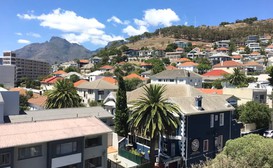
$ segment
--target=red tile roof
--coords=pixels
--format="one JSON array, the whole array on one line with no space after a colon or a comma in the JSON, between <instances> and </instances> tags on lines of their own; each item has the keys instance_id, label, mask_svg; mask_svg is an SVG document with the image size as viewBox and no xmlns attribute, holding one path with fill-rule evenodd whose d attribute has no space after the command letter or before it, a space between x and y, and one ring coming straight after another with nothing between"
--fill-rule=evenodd
<instances>
[{"instance_id":1,"label":"red tile roof","mask_svg":"<svg viewBox=\"0 0 273 168\"><path fill-rule=\"evenodd\" d=\"M34 93L32 98L29 99L28 102L29 103L43 107L44 107L44 106L46 102L47 96L44 96L37 94Z\"/></svg>"},{"instance_id":2,"label":"red tile roof","mask_svg":"<svg viewBox=\"0 0 273 168\"><path fill-rule=\"evenodd\" d=\"M142 66L152 66L152 64L143 62L139 65Z\"/></svg>"},{"instance_id":3,"label":"red tile roof","mask_svg":"<svg viewBox=\"0 0 273 168\"><path fill-rule=\"evenodd\" d=\"M105 66L100 67L100 69L109 69L107 70L112 69L115 67L109 65L105 65Z\"/></svg>"},{"instance_id":4,"label":"red tile roof","mask_svg":"<svg viewBox=\"0 0 273 168\"><path fill-rule=\"evenodd\" d=\"M224 47L220 47L222 48L218 48L215 50L220 51L228 51L228 49Z\"/></svg>"},{"instance_id":5,"label":"red tile roof","mask_svg":"<svg viewBox=\"0 0 273 168\"><path fill-rule=\"evenodd\" d=\"M65 78L59 77L54 76L43 80L43 81L40 82L42 83L53 84L57 82L57 81Z\"/></svg>"},{"instance_id":6,"label":"red tile roof","mask_svg":"<svg viewBox=\"0 0 273 168\"><path fill-rule=\"evenodd\" d=\"M74 87L76 87L83 83L87 82L89 81L84 80L80 80L74 83Z\"/></svg>"},{"instance_id":7,"label":"red tile roof","mask_svg":"<svg viewBox=\"0 0 273 168\"><path fill-rule=\"evenodd\" d=\"M213 68L222 67L237 67L242 66L244 65L235 61L225 61L223 62L222 62L213 66Z\"/></svg>"},{"instance_id":8,"label":"red tile roof","mask_svg":"<svg viewBox=\"0 0 273 168\"><path fill-rule=\"evenodd\" d=\"M254 52L253 52L249 55L260 55L260 53L256 51Z\"/></svg>"},{"instance_id":9,"label":"red tile roof","mask_svg":"<svg viewBox=\"0 0 273 168\"><path fill-rule=\"evenodd\" d=\"M222 76L226 74L230 74L229 73L223 70L212 70L204 74L202 75L204 76Z\"/></svg>"},{"instance_id":10,"label":"red tile roof","mask_svg":"<svg viewBox=\"0 0 273 168\"><path fill-rule=\"evenodd\" d=\"M179 69L171 65L169 65L165 67L167 71L168 70Z\"/></svg>"},{"instance_id":11,"label":"red tile roof","mask_svg":"<svg viewBox=\"0 0 273 168\"><path fill-rule=\"evenodd\" d=\"M176 51L184 51L184 49L182 48L177 48Z\"/></svg>"},{"instance_id":12,"label":"red tile roof","mask_svg":"<svg viewBox=\"0 0 273 168\"><path fill-rule=\"evenodd\" d=\"M177 59L176 62L187 62L192 61L190 59L186 58L179 58L181 59Z\"/></svg>"},{"instance_id":13,"label":"red tile roof","mask_svg":"<svg viewBox=\"0 0 273 168\"><path fill-rule=\"evenodd\" d=\"M118 84L117 80L112 77L104 77L101 79L112 84L116 84L114 85Z\"/></svg>"},{"instance_id":14,"label":"red tile roof","mask_svg":"<svg viewBox=\"0 0 273 168\"><path fill-rule=\"evenodd\" d=\"M273 49L273 45L272 44L268 46L267 45L266 49Z\"/></svg>"},{"instance_id":15,"label":"red tile roof","mask_svg":"<svg viewBox=\"0 0 273 168\"><path fill-rule=\"evenodd\" d=\"M177 66L181 67L185 67L194 66L198 66L199 64L198 63L190 62L187 62L183 63Z\"/></svg>"},{"instance_id":16,"label":"red tile roof","mask_svg":"<svg viewBox=\"0 0 273 168\"><path fill-rule=\"evenodd\" d=\"M59 71L55 71L53 74L57 75L68 74L66 72L62 70L57 70Z\"/></svg>"},{"instance_id":17,"label":"red tile roof","mask_svg":"<svg viewBox=\"0 0 273 168\"><path fill-rule=\"evenodd\" d=\"M241 59L243 57L239 55L234 55L236 56L230 56L234 59Z\"/></svg>"},{"instance_id":18,"label":"red tile roof","mask_svg":"<svg viewBox=\"0 0 273 168\"><path fill-rule=\"evenodd\" d=\"M89 62L89 60L85 60L83 59L78 61L81 63L88 64Z\"/></svg>"},{"instance_id":19,"label":"red tile roof","mask_svg":"<svg viewBox=\"0 0 273 168\"><path fill-rule=\"evenodd\" d=\"M134 73L131 74L126 76L125 75L124 79L130 79L137 78L141 80L146 80L146 79Z\"/></svg>"},{"instance_id":20,"label":"red tile roof","mask_svg":"<svg viewBox=\"0 0 273 168\"><path fill-rule=\"evenodd\" d=\"M215 94L222 95L223 93L223 89L212 89L198 88L198 90L204 93L209 94Z\"/></svg>"}]
</instances>

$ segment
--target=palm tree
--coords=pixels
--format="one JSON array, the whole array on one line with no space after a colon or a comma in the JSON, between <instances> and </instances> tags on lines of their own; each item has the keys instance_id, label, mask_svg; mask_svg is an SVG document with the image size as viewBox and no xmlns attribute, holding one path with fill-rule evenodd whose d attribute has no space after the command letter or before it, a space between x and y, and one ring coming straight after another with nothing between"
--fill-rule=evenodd
<instances>
[{"instance_id":1,"label":"palm tree","mask_svg":"<svg viewBox=\"0 0 273 168\"><path fill-rule=\"evenodd\" d=\"M130 130L135 133L142 136L150 138L150 155L149 155L151 167L154 167L155 161L155 146L158 139L160 135L165 134L169 134L176 130L176 129L180 124L179 117L176 116L180 114L178 106L172 103L162 96L166 90L165 86L161 85L150 85L148 86L146 85L143 87L144 91L143 96L134 102L132 107L130 117L128 121Z\"/></svg>"},{"instance_id":2,"label":"palm tree","mask_svg":"<svg viewBox=\"0 0 273 168\"><path fill-rule=\"evenodd\" d=\"M71 83L68 79L64 79L62 80L58 80L55 84L53 90L49 91L47 94L48 97L46 101L45 107L49 109L60 108L79 107L81 106L81 99L76 90L72 82Z\"/></svg>"},{"instance_id":3,"label":"palm tree","mask_svg":"<svg viewBox=\"0 0 273 168\"><path fill-rule=\"evenodd\" d=\"M233 74L226 76L225 79L227 81L231 84L237 87L246 83L246 78L245 74L241 73L239 68L235 68Z\"/></svg>"}]
</instances>

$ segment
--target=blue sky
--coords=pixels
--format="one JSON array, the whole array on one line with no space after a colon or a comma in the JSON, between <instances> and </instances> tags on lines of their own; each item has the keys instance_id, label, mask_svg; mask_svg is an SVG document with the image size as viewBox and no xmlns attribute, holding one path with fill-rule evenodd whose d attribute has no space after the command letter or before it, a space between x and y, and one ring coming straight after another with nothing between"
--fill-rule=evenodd
<instances>
[{"instance_id":1,"label":"blue sky","mask_svg":"<svg viewBox=\"0 0 273 168\"><path fill-rule=\"evenodd\" d=\"M228 1L204 0L134 0L45 0L41 1L35 0L5 0L0 1L1 11L0 20L1 24L0 29L0 35L1 39L0 46L0 51L11 50L18 49L30 43L39 43L47 41L53 36L63 37L69 41L81 44L90 50L94 50L105 45L108 42L113 40L124 39L132 35L141 34L146 31L152 32L157 28L175 25L218 25L223 21L233 22L237 19L242 19L256 16L259 20L264 19L273 18L273 9L272 0L230 0Z\"/></svg>"}]
</instances>

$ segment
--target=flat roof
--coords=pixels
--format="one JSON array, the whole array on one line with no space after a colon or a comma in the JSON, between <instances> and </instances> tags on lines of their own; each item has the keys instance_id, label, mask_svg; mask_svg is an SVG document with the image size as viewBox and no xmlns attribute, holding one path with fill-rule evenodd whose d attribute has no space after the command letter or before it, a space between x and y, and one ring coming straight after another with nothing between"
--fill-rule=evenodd
<instances>
[{"instance_id":1,"label":"flat roof","mask_svg":"<svg viewBox=\"0 0 273 168\"><path fill-rule=\"evenodd\" d=\"M59 119L78 118L79 117L89 117L93 116L101 119L106 118L113 118L113 115L108 112L100 106L96 106L94 107L72 108L53 109L39 110L32 111L28 111L24 112L27 114L16 115L12 115L8 116L11 123L25 122L36 121L50 120Z\"/></svg>"},{"instance_id":2,"label":"flat roof","mask_svg":"<svg viewBox=\"0 0 273 168\"><path fill-rule=\"evenodd\" d=\"M52 141L72 138L92 135L103 134L112 132L112 130L101 121L95 117L89 117L87 118L81 118L69 119L55 120L34 122L16 123L0 124L0 130L2 130L0 133L0 148L5 148L32 144Z\"/></svg>"}]
</instances>

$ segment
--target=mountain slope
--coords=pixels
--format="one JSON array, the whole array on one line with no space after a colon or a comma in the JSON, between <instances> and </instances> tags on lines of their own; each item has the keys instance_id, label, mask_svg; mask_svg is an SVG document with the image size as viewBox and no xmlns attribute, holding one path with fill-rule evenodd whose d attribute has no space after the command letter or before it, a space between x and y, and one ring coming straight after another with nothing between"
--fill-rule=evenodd
<instances>
[{"instance_id":1,"label":"mountain slope","mask_svg":"<svg viewBox=\"0 0 273 168\"><path fill-rule=\"evenodd\" d=\"M74 43L70 43L66 40L59 37L52 37L50 40L43 43L36 43L30 44L22 48L15 51L17 57L31 59L45 61L50 63L51 64L63 62L75 59L88 58L89 58L95 53L79 45Z\"/></svg>"}]
</instances>

